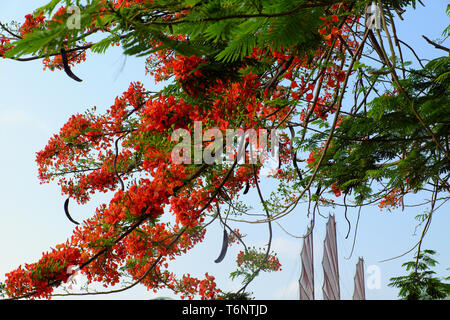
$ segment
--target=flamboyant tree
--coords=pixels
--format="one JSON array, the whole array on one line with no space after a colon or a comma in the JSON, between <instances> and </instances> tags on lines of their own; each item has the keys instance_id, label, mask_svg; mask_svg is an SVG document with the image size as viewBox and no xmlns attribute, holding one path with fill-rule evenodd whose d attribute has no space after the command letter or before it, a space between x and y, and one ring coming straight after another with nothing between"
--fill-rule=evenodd
<instances>
[{"instance_id":1,"label":"flamboyant tree","mask_svg":"<svg viewBox=\"0 0 450 320\"><path fill-rule=\"evenodd\" d=\"M41 181L46 183L56 179L66 197L66 214L69 198L84 204L97 192L114 192L110 202L99 206L93 215L76 227L67 241L44 253L39 261L11 271L0 288L11 298L50 298L54 289L69 279L76 265L90 282L101 282L107 287L119 283L123 275L131 276L134 283L120 291L139 283L154 291L165 288L192 299L198 295L205 299L245 297L248 284L261 272L280 270L279 261L271 250L272 223L291 213L301 200L311 203L307 213L313 223L320 206L360 207L377 203L381 209L409 205L403 201L407 193L419 193L428 198L429 213L423 216L425 236L434 210L449 197L449 141L450 127L448 54L424 64L412 47L402 41L395 28L395 17L415 8L415 0L110 0L54 0L26 16L23 25L1 23L0 56L18 61L43 60L44 69L60 70L76 81L82 81L71 69L86 60L88 51L104 54L112 46L122 46L126 55L147 57L146 70L157 82L167 81L160 92L150 91L134 81L102 116L91 110L73 115L36 156ZM232 242L238 242L243 248L236 259L238 268L231 276L244 276L242 289L234 293L221 292L209 273L202 279L171 273L168 263L204 240L206 228L215 221L224 225L224 244L219 262ZM250 188L255 188L263 206L266 217L251 222L268 224L268 245L260 250L247 246L238 229L231 228L226 220L246 212L245 196ZM269 199L264 199L260 187L261 169L269 157L269 146L244 134L229 145L216 138L230 130L265 132L278 144L278 167L270 174L279 184ZM402 57L405 50L412 51L421 67L415 70ZM449 52L447 48L426 38L437 50ZM203 161L206 152L217 161ZM255 151L261 157L252 162Z\"/></svg>"}]
</instances>

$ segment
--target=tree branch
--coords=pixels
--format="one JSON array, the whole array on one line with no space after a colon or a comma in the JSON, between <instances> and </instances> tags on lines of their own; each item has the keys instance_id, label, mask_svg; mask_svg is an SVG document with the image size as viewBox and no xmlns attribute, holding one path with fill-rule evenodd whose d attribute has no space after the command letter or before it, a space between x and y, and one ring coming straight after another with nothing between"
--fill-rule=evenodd
<instances>
[{"instance_id":1,"label":"tree branch","mask_svg":"<svg viewBox=\"0 0 450 320\"><path fill-rule=\"evenodd\" d=\"M427 41L427 42L435 47L435 48L443 50L447 52L450 52L450 49L437 43L432 41L424 35L421 36Z\"/></svg>"}]
</instances>

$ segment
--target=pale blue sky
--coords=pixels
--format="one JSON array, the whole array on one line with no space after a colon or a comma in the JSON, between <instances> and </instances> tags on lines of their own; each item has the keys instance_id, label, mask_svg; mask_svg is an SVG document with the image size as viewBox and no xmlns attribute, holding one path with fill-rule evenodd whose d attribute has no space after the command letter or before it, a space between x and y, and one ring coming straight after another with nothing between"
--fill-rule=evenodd
<instances>
[{"instance_id":1,"label":"pale blue sky","mask_svg":"<svg viewBox=\"0 0 450 320\"><path fill-rule=\"evenodd\" d=\"M34 161L36 152L40 151L73 113L81 113L93 106L97 106L98 112L102 112L113 103L115 97L127 89L131 81L142 81L147 89L154 89L154 80L144 74L144 58L124 57L120 48L113 48L104 55L89 54L87 62L74 68L74 72L85 81L76 83L62 72L42 71L41 61L24 63L0 60L0 143L2 150L0 159L1 177L0 194L0 281L4 279L4 274L16 268L21 264L33 262L40 258L42 252L59 243L64 242L71 233L73 226L64 215L63 206L64 200L56 183L40 185L37 176L37 167ZM379 212L378 206L363 208L354 253L350 260L343 259L350 253L353 239L353 228L349 239L344 239L347 229L342 209L322 210L323 214L336 214L338 233L342 299L351 299L353 292L353 279L357 257L363 256L367 265L377 265L381 272L381 289L366 290L367 299L396 299L397 290L386 286L390 277L403 274L402 263L411 258L412 253L398 260L382 263L378 261L403 253L418 241L418 235L413 236L416 223L413 217L427 208ZM300 272L300 258L301 240L288 237L278 226L274 225L274 239L273 248L277 251L284 271L276 273L262 274L249 288L257 299L296 299L298 295L298 279ZM233 270L237 249L234 245L221 265L214 263L221 247L222 233L219 225L215 223L207 234L207 240L173 265L175 272L201 276L206 272L216 276L219 287L228 290L239 288L239 282L232 284L227 275ZM421 38L422 33L432 39L439 37L450 20L445 14L446 0L427 0L425 8L419 6L416 11L409 10L405 15L405 21L398 21L397 28L401 39L413 45L422 57L433 58L443 54L429 45ZM438 250L440 264L437 269L440 275L449 276L450 258L448 229L450 225L450 205L444 205L434 216L430 229L422 247ZM12 20L22 21L23 16L48 1L36 0L0 1L0 21L4 22ZM321 259L326 220L318 216L314 236L316 287L316 298L321 299L322 274ZM289 217L279 221L292 234L302 235L308 223L305 206L299 206ZM264 245L267 238L267 227L263 225L234 225L247 235L248 244ZM97 204L109 200L109 195L94 197L94 202L81 207L71 203L71 213L76 220L82 220L92 215ZM130 292L100 297L108 299L145 299L156 296L142 288L135 288ZM349 219L355 224L357 209L353 209L348 212ZM266 197L271 190L271 184L263 184L263 191ZM249 194L249 203L258 203L255 194ZM416 196L406 196L414 204L421 200ZM405 54L411 59L409 53L405 50Z\"/></svg>"}]
</instances>

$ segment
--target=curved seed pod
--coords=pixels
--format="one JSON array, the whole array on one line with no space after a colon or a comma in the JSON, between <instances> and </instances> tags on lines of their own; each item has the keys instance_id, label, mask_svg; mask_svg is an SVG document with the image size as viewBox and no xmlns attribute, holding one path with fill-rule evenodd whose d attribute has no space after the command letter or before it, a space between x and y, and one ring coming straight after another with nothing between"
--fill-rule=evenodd
<instances>
[{"instance_id":1,"label":"curved seed pod","mask_svg":"<svg viewBox=\"0 0 450 320\"><path fill-rule=\"evenodd\" d=\"M80 224L77 221L73 220L69 213L68 207L69 203L69 201L70 197L68 198L67 198L64 204L64 210L66 215L69 220L70 221L75 224L78 225Z\"/></svg>"},{"instance_id":2,"label":"curved seed pod","mask_svg":"<svg viewBox=\"0 0 450 320\"><path fill-rule=\"evenodd\" d=\"M63 49L60 50L63 64L64 70L68 76L76 81L81 82L83 81L79 78L72 72L68 63L67 55L65 50Z\"/></svg>"},{"instance_id":3,"label":"curved seed pod","mask_svg":"<svg viewBox=\"0 0 450 320\"><path fill-rule=\"evenodd\" d=\"M245 189L243 193L244 195L247 194L250 188L250 185L248 181L247 182Z\"/></svg>"},{"instance_id":4,"label":"curved seed pod","mask_svg":"<svg viewBox=\"0 0 450 320\"><path fill-rule=\"evenodd\" d=\"M228 246L228 234L226 230L227 229L224 229L223 242L221 251L219 256L215 261L215 263L220 263L224 258L226 254Z\"/></svg>"}]
</instances>

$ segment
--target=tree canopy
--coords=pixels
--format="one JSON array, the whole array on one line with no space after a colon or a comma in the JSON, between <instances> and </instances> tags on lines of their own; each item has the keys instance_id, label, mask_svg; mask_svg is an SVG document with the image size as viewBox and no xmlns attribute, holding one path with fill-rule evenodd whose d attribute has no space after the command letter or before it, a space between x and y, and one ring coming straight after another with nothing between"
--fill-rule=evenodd
<instances>
[{"instance_id":1,"label":"tree canopy","mask_svg":"<svg viewBox=\"0 0 450 320\"><path fill-rule=\"evenodd\" d=\"M125 290L139 283L152 290L169 289L187 298L215 299L247 296L248 285L261 272L280 271L280 263L271 248L272 223L292 213L300 202L309 201L308 217L313 225L320 206L362 207L377 203L382 211L405 206L404 195L416 193L427 199L428 213L420 217L424 227L416 258L421 260L420 243L426 233L434 211L449 198L450 143L449 64L448 47L424 38L444 56L425 63L395 29L395 19L422 2L412 0L89 0L53 0L25 17L23 24L0 23L0 57L24 62L42 59L45 69L64 71L72 80L81 82L74 67L86 60L88 51L105 55L111 46L121 46L125 55L146 57L146 71L165 87L159 91L150 91L138 82L132 82L103 115L93 109L72 115L61 129L36 156L40 180L45 183L56 180L67 197L66 214L75 223L68 211L69 198L84 204L97 192L114 192L111 201L98 207L92 217L77 225L67 241L44 253L39 261L11 271L0 288L10 298L50 298L54 289L71 278L70 266L77 266L90 282L101 282L107 287L119 283L123 277L130 276L134 283L117 290ZM242 277L242 289L232 293L222 292L209 273L202 279L170 272L170 261L184 254L203 240L208 226L215 222L224 225L224 244L218 263L232 242L242 246L231 278ZM256 189L266 216L251 221L268 225L268 245L259 249L248 245L238 229L231 228L227 222L248 220L245 196L250 188ZM266 200L261 193L262 168L271 159L267 146L248 135L228 145L217 139L230 130L265 132L271 138L270 147L278 146L277 167L269 176L277 182L278 189ZM415 69L403 58L405 50L412 51L420 67ZM181 133L195 138L184 142L179 152ZM197 161L199 156L211 156L215 161ZM261 157L251 162L255 152Z\"/></svg>"}]
</instances>

